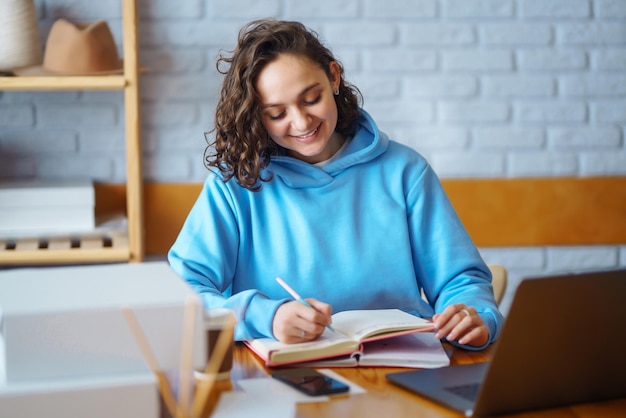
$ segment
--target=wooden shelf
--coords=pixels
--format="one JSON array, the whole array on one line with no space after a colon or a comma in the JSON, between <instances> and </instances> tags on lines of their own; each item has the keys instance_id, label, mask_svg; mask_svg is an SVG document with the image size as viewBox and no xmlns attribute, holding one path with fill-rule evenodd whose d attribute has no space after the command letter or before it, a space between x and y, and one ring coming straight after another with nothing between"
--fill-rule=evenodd
<instances>
[{"instance_id":1,"label":"wooden shelf","mask_svg":"<svg viewBox=\"0 0 626 418\"><path fill-rule=\"evenodd\" d=\"M127 84L126 78L122 75L111 75L109 76L52 76L30 77L0 77L0 90L12 90L16 91L33 90L120 90L125 88Z\"/></svg>"},{"instance_id":2,"label":"wooden shelf","mask_svg":"<svg viewBox=\"0 0 626 418\"><path fill-rule=\"evenodd\" d=\"M102 262L117 262L128 261L130 254L127 235L119 233L104 234L92 235L88 237L73 236L56 238L28 238L7 240L0 238L0 265L15 265L38 264L42 265L55 264L68 264Z\"/></svg>"},{"instance_id":3,"label":"wooden shelf","mask_svg":"<svg viewBox=\"0 0 626 418\"><path fill-rule=\"evenodd\" d=\"M123 75L39 77L0 77L0 90L24 91L97 90L122 90L124 94L126 150L126 216L128 224L127 234L122 238L105 237L100 241L113 244L94 244L81 239L79 246L62 249L57 249L55 244L53 249L37 240L26 241L21 239L15 246L4 241L4 247L0 246L0 264L58 264L123 261L141 262L144 256L143 194L140 109L138 47L138 27L137 0L121 0L122 10L123 52Z\"/></svg>"}]
</instances>

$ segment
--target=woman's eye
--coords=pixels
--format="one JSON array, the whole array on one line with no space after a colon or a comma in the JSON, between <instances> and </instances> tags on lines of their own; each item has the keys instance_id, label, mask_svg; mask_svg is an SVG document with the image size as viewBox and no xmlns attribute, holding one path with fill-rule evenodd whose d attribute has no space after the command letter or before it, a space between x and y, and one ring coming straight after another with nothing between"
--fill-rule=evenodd
<instances>
[{"instance_id":1,"label":"woman's eye","mask_svg":"<svg viewBox=\"0 0 626 418\"><path fill-rule=\"evenodd\" d=\"M278 120L284 117L285 112L281 112L281 113L276 115L268 114L269 119L272 120Z\"/></svg>"},{"instance_id":2,"label":"woman's eye","mask_svg":"<svg viewBox=\"0 0 626 418\"><path fill-rule=\"evenodd\" d=\"M321 94L318 94L316 97L310 100L306 100L303 102L307 105L313 105L317 103L321 100Z\"/></svg>"}]
</instances>

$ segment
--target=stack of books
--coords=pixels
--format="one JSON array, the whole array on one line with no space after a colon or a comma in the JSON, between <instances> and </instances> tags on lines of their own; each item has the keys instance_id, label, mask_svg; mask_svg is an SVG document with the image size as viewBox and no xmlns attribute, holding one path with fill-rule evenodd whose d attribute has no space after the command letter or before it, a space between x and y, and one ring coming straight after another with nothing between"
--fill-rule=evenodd
<instances>
[{"instance_id":1,"label":"stack of books","mask_svg":"<svg viewBox=\"0 0 626 418\"><path fill-rule=\"evenodd\" d=\"M93 231L96 227L95 214L95 196L93 182L89 180L22 180L20 181L6 181L0 182L0 238L14 238L35 237L82 233Z\"/></svg>"}]
</instances>

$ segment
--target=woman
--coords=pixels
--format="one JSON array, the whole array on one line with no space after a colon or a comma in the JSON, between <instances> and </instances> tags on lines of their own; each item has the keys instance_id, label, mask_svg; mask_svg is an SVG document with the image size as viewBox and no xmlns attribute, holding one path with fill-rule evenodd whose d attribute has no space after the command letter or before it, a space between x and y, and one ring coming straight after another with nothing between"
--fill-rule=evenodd
<instances>
[{"instance_id":1,"label":"woman","mask_svg":"<svg viewBox=\"0 0 626 418\"><path fill-rule=\"evenodd\" d=\"M215 119L215 140L206 161L211 170L201 192L168 256L173 269L200 294L206 306L233 308L238 318L236 340L270 337L289 343L316 339L330 323L332 310L398 308L421 317L432 317L437 329L436 336L471 349L480 349L494 341L503 320L492 294L490 273L451 206L433 170L419 153L389 139L360 105L360 92L344 80L344 69L313 32L297 22L262 20L248 23L240 32L237 46L230 57L220 56L217 66L227 65ZM309 301L310 307L292 300L275 280L279 275ZM421 298L422 288L430 304Z\"/></svg>"}]
</instances>

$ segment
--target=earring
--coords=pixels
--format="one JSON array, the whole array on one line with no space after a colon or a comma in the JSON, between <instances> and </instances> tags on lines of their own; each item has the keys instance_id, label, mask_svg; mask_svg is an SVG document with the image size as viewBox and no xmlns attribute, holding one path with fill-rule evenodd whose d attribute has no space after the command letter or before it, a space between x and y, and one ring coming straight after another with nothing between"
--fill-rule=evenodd
<instances>
[{"instance_id":1,"label":"earring","mask_svg":"<svg viewBox=\"0 0 626 418\"><path fill-rule=\"evenodd\" d=\"M338 88L334 91L334 95L337 96L339 95L339 89Z\"/></svg>"}]
</instances>

